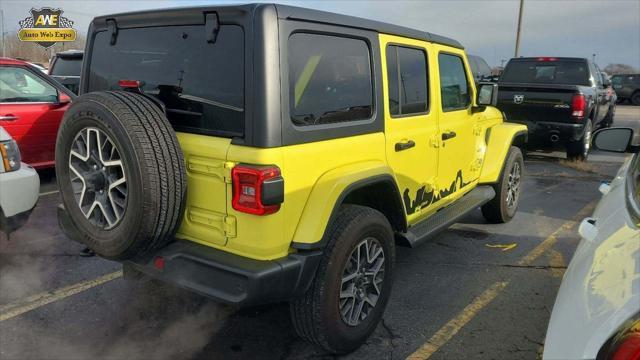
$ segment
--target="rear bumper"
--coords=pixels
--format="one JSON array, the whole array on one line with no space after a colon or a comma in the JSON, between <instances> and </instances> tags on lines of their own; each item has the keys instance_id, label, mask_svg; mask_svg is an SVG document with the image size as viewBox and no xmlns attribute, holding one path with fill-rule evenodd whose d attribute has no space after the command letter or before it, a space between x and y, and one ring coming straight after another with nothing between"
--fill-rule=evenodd
<instances>
[{"instance_id":1,"label":"rear bumper","mask_svg":"<svg viewBox=\"0 0 640 360\"><path fill-rule=\"evenodd\" d=\"M221 302L240 305L254 305L287 300L303 294L312 282L322 255L322 251L313 251L294 253L282 258L273 260L256 260L240 256L189 241L176 240L160 250L141 259L123 261L124 277L134 278L141 274L200 294ZM69 238L79 241L79 237L63 206L61 204L58 208L58 222L65 233ZM165 265L160 269L154 266L154 261L159 257L163 259Z\"/></svg>"},{"instance_id":2,"label":"rear bumper","mask_svg":"<svg viewBox=\"0 0 640 360\"><path fill-rule=\"evenodd\" d=\"M509 120L509 122L524 124L528 127L529 142L539 143L544 142L552 142L563 143L580 140L582 138L584 131L584 124L580 123L565 123L561 122L539 121L515 120Z\"/></svg>"},{"instance_id":3,"label":"rear bumper","mask_svg":"<svg viewBox=\"0 0 640 360\"><path fill-rule=\"evenodd\" d=\"M262 261L246 258L192 242L179 240L162 249L146 261L124 261L123 266L125 276L135 275L139 272L145 275L195 292L221 302L242 305L254 305L287 300L303 294L311 284L322 254L320 251L293 254L277 260ZM159 257L165 259L162 271L154 266L154 260Z\"/></svg>"}]
</instances>

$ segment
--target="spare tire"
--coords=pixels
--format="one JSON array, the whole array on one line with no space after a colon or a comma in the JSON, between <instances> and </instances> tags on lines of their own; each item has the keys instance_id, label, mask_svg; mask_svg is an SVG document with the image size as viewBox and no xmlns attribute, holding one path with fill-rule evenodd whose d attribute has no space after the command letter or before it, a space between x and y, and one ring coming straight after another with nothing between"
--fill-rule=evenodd
<instances>
[{"instance_id":1,"label":"spare tire","mask_svg":"<svg viewBox=\"0 0 640 360\"><path fill-rule=\"evenodd\" d=\"M78 233L76 238L103 257L120 260L141 256L161 247L172 240L183 216L187 185L184 160L176 135L160 107L143 95L129 92L112 91L88 93L76 98L65 114L57 135L56 154L56 169L57 181L68 216Z\"/></svg>"}]
</instances>

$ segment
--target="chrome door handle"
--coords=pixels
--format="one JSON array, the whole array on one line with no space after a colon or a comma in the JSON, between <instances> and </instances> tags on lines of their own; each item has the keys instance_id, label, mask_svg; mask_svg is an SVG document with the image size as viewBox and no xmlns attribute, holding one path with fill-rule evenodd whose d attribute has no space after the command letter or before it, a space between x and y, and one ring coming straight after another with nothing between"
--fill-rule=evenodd
<instances>
[{"instance_id":1,"label":"chrome door handle","mask_svg":"<svg viewBox=\"0 0 640 360\"><path fill-rule=\"evenodd\" d=\"M10 114L8 115L4 115L0 116L0 121L11 121L19 119L20 118L14 115L10 115Z\"/></svg>"}]
</instances>

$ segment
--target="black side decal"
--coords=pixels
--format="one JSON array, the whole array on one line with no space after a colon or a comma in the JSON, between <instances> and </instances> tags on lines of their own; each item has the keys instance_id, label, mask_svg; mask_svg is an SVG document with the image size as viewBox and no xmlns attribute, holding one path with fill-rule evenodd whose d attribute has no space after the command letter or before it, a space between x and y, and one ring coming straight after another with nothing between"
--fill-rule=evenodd
<instances>
[{"instance_id":1,"label":"black side decal","mask_svg":"<svg viewBox=\"0 0 640 360\"><path fill-rule=\"evenodd\" d=\"M470 183L465 183L463 179L462 170L458 170L456 177L448 189L443 189L436 193L433 189L427 193L425 185L417 190L416 199L412 201L409 195L409 190L407 187L403 193L403 198L407 214L409 215L414 213L419 205L421 208L433 204L457 191L457 190L465 187Z\"/></svg>"}]
</instances>

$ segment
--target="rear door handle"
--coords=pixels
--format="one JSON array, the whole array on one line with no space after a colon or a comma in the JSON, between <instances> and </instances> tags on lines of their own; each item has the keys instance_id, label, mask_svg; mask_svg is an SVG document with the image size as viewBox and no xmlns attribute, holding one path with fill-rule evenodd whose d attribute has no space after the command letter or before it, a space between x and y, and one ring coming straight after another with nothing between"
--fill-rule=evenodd
<instances>
[{"instance_id":1,"label":"rear door handle","mask_svg":"<svg viewBox=\"0 0 640 360\"><path fill-rule=\"evenodd\" d=\"M413 140L409 140L405 142L399 142L395 144L395 151L397 152L409 149L415 146L415 142Z\"/></svg>"},{"instance_id":2,"label":"rear door handle","mask_svg":"<svg viewBox=\"0 0 640 360\"><path fill-rule=\"evenodd\" d=\"M11 114L6 114L8 115L4 115L0 116L0 121L13 121L18 119L20 118L16 116Z\"/></svg>"},{"instance_id":3,"label":"rear door handle","mask_svg":"<svg viewBox=\"0 0 640 360\"><path fill-rule=\"evenodd\" d=\"M450 131L442 133L442 138L443 142L445 140L451 139L455 137L456 137L456 133L452 131Z\"/></svg>"}]
</instances>

